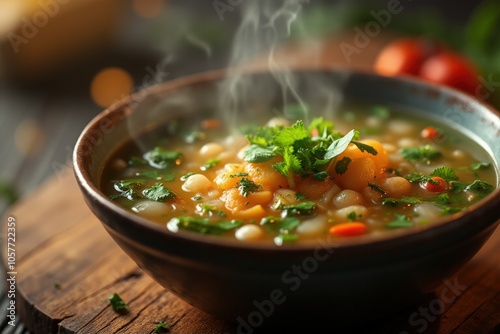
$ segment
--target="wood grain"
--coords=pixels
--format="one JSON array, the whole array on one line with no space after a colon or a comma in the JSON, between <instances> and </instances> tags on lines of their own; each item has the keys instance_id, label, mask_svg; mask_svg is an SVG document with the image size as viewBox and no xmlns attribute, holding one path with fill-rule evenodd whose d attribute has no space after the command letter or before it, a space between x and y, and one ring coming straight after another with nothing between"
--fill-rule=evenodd
<instances>
[{"instance_id":1,"label":"wood grain","mask_svg":"<svg viewBox=\"0 0 500 334\"><path fill-rule=\"evenodd\" d=\"M216 319L190 306L162 288L146 275L118 248L86 206L71 172L51 180L12 209L7 216L15 216L17 223L17 300L18 310L26 327L34 333L152 333L158 322L165 321L169 324L171 333L237 333L237 326ZM499 331L500 311L500 231L497 230L488 242L473 259L448 281L459 286L458 293L447 296L442 295L446 285L439 288L421 302L388 318L356 328L356 332L385 333L495 333ZM116 292L130 305L126 314L114 313L107 300L108 296ZM429 320L419 314L421 308L433 310L440 302L443 307L438 313L430 314ZM279 333L279 329L274 328L264 332ZM336 332L351 332L351 329L340 329ZM297 326L303 325L296 319Z\"/></svg>"}]
</instances>

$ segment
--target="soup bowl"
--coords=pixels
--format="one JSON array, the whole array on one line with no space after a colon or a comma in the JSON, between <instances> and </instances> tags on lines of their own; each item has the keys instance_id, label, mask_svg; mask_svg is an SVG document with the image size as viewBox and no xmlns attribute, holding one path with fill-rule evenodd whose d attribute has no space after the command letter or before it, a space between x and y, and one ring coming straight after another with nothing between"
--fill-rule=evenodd
<instances>
[{"instance_id":1,"label":"soup bowl","mask_svg":"<svg viewBox=\"0 0 500 334\"><path fill-rule=\"evenodd\" d=\"M225 80L227 73L222 71L211 72L175 80L135 94L113 105L96 117L85 129L78 140L74 153L74 168L77 180L86 202L113 239L147 274L164 287L193 306L223 319L257 327L263 323L298 322L313 319L326 319L340 323L383 316L412 303L433 290L454 273L478 251L495 229L500 220L500 192L498 188L500 153L500 120L498 112L484 103L457 91L408 78L391 78L343 69L326 70L298 70L293 73L293 88L307 100L321 101L331 109L334 100L359 100L411 110L447 124L473 139L491 156L497 177L494 191L482 200L457 214L450 215L424 228L350 239L346 241L318 240L312 243L275 245L262 243L248 243L180 231L174 234L165 227L141 217L115 204L100 188L100 181L104 167L112 153L131 138L142 138L143 134L179 121L193 121L201 115L213 115L220 109L216 96L233 93ZM240 113L254 117L282 104L282 88L270 73L250 72L241 75L246 79L240 90Z\"/></svg>"}]
</instances>

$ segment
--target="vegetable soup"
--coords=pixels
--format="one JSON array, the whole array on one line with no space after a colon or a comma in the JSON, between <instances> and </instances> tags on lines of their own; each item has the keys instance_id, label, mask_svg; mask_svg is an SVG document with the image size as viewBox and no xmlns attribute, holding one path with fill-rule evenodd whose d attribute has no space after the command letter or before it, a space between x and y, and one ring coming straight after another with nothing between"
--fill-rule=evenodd
<instances>
[{"instance_id":1,"label":"vegetable soup","mask_svg":"<svg viewBox=\"0 0 500 334\"><path fill-rule=\"evenodd\" d=\"M357 105L343 108L343 112L333 119L315 118L307 122L274 117L254 125L246 125L237 131L228 131L220 120L212 118L186 122L172 122L161 139L148 139L152 146L144 153L133 140L113 154L102 173L101 189L117 204L174 232L181 230L236 239L242 242L273 242L277 245L307 241L313 239L344 239L416 228L430 224L445 216L456 214L485 197L498 185L490 156L477 143L454 129L410 113L402 114L383 106Z\"/></svg>"}]
</instances>

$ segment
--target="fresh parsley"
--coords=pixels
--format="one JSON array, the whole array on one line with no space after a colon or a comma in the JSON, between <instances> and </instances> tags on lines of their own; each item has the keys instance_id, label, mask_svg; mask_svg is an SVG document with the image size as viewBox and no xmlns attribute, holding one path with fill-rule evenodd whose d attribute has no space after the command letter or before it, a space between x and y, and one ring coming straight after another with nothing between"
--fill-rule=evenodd
<instances>
[{"instance_id":1,"label":"fresh parsley","mask_svg":"<svg viewBox=\"0 0 500 334\"><path fill-rule=\"evenodd\" d=\"M393 220L386 224L386 228L387 227L391 229L404 228L408 228L413 226L413 222L411 222L407 216L399 214L396 214Z\"/></svg>"},{"instance_id":2,"label":"fresh parsley","mask_svg":"<svg viewBox=\"0 0 500 334\"><path fill-rule=\"evenodd\" d=\"M215 235L222 235L231 230L233 230L239 227L243 224L240 220L219 221L213 222L208 218L202 218L194 217L182 216L173 218L167 223L167 225L171 231L175 231L179 229L190 231L202 234Z\"/></svg>"},{"instance_id":3,"label":"fresh parsley","mask_svg":"<svg viewBox=\"0 0 500 334\"><path fill-rule=\"evenodd\" d=\"M425 146L404 148L400 151L402 155L405 160L419 162L425 162L426 164L430 164L430 162L440 157L442 153L435 148L429 145L423 145Z\"/></svg>"},{"instance_id":4,"label":"fresh parsley","mask_svg":"<svg viewBox=\"0 0 500 334\"><path fill-rule=\"evenodd\" d=\"M453 169L449 167L443 167L445 166L434 169L431 173L430 176L432 177L437 176L442 178L447 181L457 181L458 177Z\"/></svg>"},{"instance_id":5,"label":"fresh parsley","mask_svg":"<svg viewBox=\"0 0 500 334\"><path fill-rule=\"evenodd\" d=\"M109 296L109 298L108 299L114 311L119 313L122 312L126 311L128 308L128 306L117 293L112 294L114 295Z\"/></svg>"},{"instance_id":6,"label":"fresh parsley","mask_svg":"<svg viewBox=\"0 0 500 334\"><path fill-rule=\"evenodd\" d=\"M201 170L204 171L206 171L213 168L218 164L220 163L221 159L219 158L212 158L207 161L201 166Z\"/></svg>"},{"instance_id":7,"label":"fresh parsley","mask_svg":"<svg viewBox=\"0 0 500 334\"><path fill-rule=\"evenodd\" d=\"M155 328L153 332L156 333L160 333L164 330L168 329L168 323L163 321L164 322L159 322Z\"/></svg>"},{"instance_id":8,"label":"fresh parsley","mask_svg":"<svg viewBox=\"0 0 500 334\"><path fill-rule=\"evenodd\" d=\"M302 202L297 204L289 205L282 205L280 208L283 210L286 217L293 216L310 216L315 214L316 205L314 202L306 201L307 202Z\"/></svg>"},{"instance_id":9,"label":"fresh parsley","mask_svg":"<svg viewBox=\"0 0 500 334\"><path fill-rule=\"evenodd\" d=\"M382 205L386 206L395 207L402 205L407 205L418 204L421 202L418 198L412 197L402 197L398 198L386 198L382 200Z\"/></svg>"},{"instance_id":10,"label":"fresh parsley","mask_svg":"<svg viewBox=\"0 0 500 334\"><path fill-rule=\"evenodd\" d=\"M172 151L166 150L160 147L156 147L151 151L147 152L144 156L144 159L153 167L161 169L165 168L168 166L173 166L178 165L182 156L183 156L181 152L176 151Z\"/></svg>"},{"instance_id":11,"label":"fresh parsley","mask_svg":"<svg viewBox=\"0 0 500 334\"><path fill-rule=\"evenodd\" d=\"M254 181L248 178L244 177L243 177L236 183L235 188L237 188L242 196L247 197L250 193L259 191L262 187L261 185L257 185Z\"/></svg>"},{"instance_id":12,"label":"fresh parsley","mask_svg":"<svg viewBox=\"0 0 500 334\"><path fill-rule=\"evenodd\" d=\"M173 199L177 197L176 194L169 189L165 187L162 183L156 183L156 184L149 188L143 190L142 195L143 193L143 196L151 200L161 202L167 201Z\"/></svg>"},{"instance_id":13,"label":"fresh parsley","mask_svg":"<svg viewBox=\"0 0 500 334\"><path fill-rule=\"evenodd\" d=\"M335 166L335 170L337 174L341 175L343 174L347 171L348 167L352 160L349 157L345 156L340 160L336 162Z\"/></svg>"}]
</instances>

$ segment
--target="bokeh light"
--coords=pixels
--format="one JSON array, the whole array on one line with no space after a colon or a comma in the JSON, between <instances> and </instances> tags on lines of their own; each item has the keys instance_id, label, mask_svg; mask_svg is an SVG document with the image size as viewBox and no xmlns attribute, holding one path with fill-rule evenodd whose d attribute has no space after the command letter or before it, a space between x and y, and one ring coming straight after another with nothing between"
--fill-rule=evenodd
<instances>
[{"instance_id":1,"label":"bokeh light","mask_svg":"<svg viewBox=\"0 0 500 334\"><path fill-rule=\"evenodd\" d=\"M39 153L43 148L45 144L46 135L43 130L40 126L34 119L30 118L25 118L17 127L15 133L15 144L18 151L22 154L26 156L33 156Z\"/></svg>"},{"instance_id":2,"label":"bokeh light","mask_svg":"<svg viewBox=\"0 0 500 334\"><path fill-rule=\"evenodd\" d=\"M167 3L167 1L163 0L133 0L132 2L134 11L139 17L146 18L152 18L159 15L163 10Z\"/></svg>"},{"instance_id":3,"label":"bokeh light","mask_svg":"<svg viewBox=\"0 0 500 334\"><path fill-rule=\"evenodd\" d=\"M110 67L102 70L96 74L91 83L91 97L96 103L102 107L107 107L127 95L131 93L134 84L131 76L128 72L121 68L115 67Z\"/></svg>"}]
</instances>

